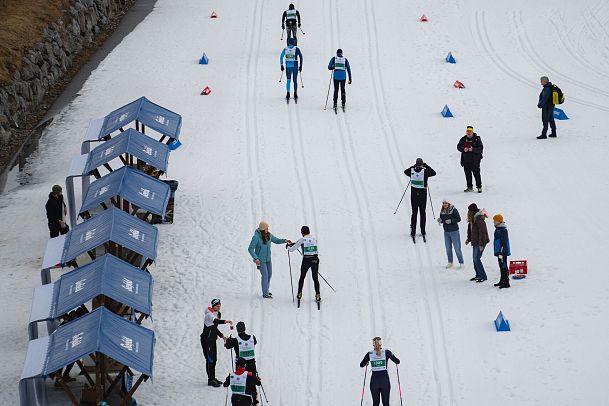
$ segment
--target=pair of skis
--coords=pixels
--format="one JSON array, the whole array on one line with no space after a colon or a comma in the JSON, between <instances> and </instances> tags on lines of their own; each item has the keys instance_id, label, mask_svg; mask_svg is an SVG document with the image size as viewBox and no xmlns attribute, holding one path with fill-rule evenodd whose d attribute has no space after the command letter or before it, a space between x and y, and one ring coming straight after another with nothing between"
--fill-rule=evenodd
<instances>
[{"instance_id":1,"label":"pair of skis","mask_svg":"<svg viewBox=\"0 0 609 406\"><path fill-rule=\"evenodd\" d=\"M289 94L287 95L286 96L286 102L288 105L290 101L290 97ZM298 97L295 93L294 97L294 101L296 105L298 102Z\"/></svg>"},{"instance_id":2,"label":"pair of skis","mask_svg":"<svg viewBox=\"0 0 609 406\"><path fill-rule=\"evenodd\" d=\"M427 235L423 234L421 235L424 243L426 243L426 236ZM411 235L412 240L416 245L416 237L415 235Z\"/></svg>"},{"instance_id":3,"label":"pair of skis","mask_svg":"<svg viewBox=\"0 0 609 406\"><path fill-rule=\"evenodd\" d=\"M301 299L297 299L297 308L300 308ZM320 301L316 301L318 310L320 310L321 299Z\"/></svg>"},{"instance_id":4,"label":"pair of skis","mask_svg":"<svg viewBox=\"0 0 609 406\"><path fill-rule=\"evenodd\" d=\"M338 107L336 106L334 106L334 111L337 116L338 113ZM343 105L341 106L342 108L343 113L345 113L345 106Z\"/></svg>"}]
</instances>

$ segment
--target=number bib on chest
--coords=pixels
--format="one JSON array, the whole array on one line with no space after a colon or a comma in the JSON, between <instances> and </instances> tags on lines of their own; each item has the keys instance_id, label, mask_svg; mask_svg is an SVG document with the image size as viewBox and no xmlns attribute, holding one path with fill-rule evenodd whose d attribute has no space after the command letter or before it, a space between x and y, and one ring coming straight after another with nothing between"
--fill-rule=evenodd
<instances>
[{"instance_id":1,"label":"number bib on chest","mask_svg":"<svg viewBox=\"0 0 609 406\"><path fill-rule=\"evenodd\" d=\"M373 371L380 371L387 370L387 364L386 359L385 350L381 350L381 356L377 355L375 351L371 351L369 354L371 369Z\"/></svg>"},{"instance_id":2,"label":"number bib on chest","mask_svg":"<svg viewBox=\"0 0 609 406\"><path fill-rule=\"evenodd\" d=\"M336 56L335 59L334 69L337 70L345 70L346 68L346 58L344 57L340 57Z\"/></svg>"},{"instance_id":3,"label":"number bib on chest","mask_svg":"<svg viewBox=\"0 0 609 406\"><path fill-rule=\"evenodd\" d=\"M411 184L413 188L416 188L421 189L425 188L424 183L424 174L425 170L424 168L420 170L422 171L416 172L413 168L411 171Z\"/></svg>"},{"instance_id":4,"label":"number bib on chest","mask_svg":"<svg viewBox=\"0 0 609 406\"><path fill-rule=\"evenodd\" d=\"M253 336L251 335L249 340L245 341L238 337L237 338L239 349L239 357L243 358L246 360L251 360L255 358L255 346Z\"/></svg>"},{"instance_id":5,"label":"number bib on chest","mask_svg":"<svg viewBox=\"0 0 609 406\"><path fill-rule=\"evenodd\" d=\"M232 393L245 396L251 396L246 393L247 371L240 375L235 374L233 371L230 375L230 385Z\"/></svg>"}]
</instances>

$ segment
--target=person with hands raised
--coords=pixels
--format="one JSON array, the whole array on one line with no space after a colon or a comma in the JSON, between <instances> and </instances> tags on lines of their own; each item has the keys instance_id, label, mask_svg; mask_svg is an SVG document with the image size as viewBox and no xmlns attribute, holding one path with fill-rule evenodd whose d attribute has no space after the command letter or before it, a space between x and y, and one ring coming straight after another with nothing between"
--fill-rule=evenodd
<instances>
[{"instance_id":1,"label":"person with hands raised","mask_svg":"<svg viewBox=\"0 0 609 406\"><path fill-rule=\"evenodd\" d=\"M216 379L215 370L217 359L217 350L216 341L219 337L223 339L225 344L227 339L218 329L218 325L223 324L229 324L232 330L233 320L222 320L220 311L221 309L221 300L215 297L211 302L211 306L207 307L204 314L204 329L200 336L201 345L204 353L209 386L220 387L222 383Z\"/></svg>"}]
</instances>

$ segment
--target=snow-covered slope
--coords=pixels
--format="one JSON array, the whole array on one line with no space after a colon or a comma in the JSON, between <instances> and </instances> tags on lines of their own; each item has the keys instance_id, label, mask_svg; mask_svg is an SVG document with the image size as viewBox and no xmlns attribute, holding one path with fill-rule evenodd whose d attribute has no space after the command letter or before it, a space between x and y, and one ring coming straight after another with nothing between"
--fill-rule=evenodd
<instances>
[{"instance_id":1,"label":"snow-covered slope","mask_svg":"<svg viewBox=\"0 0 609 406\"><path fill-rule=\"evenodd\" d=\"M269 401L276 405L348 405L359 401L364 372L357 366L376 334L401 359L400 376L406 405L607 405L606 393L609 329L607 324L609 284L604 248L609 221L603 208L609 197L606 156L609 104L609 4L605 1L426 1L320 0L296 3L303 19L304 88L299 89L299 104L286 106L284 85L279 80L280 17L288 2L273 0L219 2L207 0L159 1L153 13L111 53L89 79L76 100L57 117L28 169L34 182L0 197L0 252L3 266L2 303L0 351L5 366L0 372L0 404L17 404L17 383L26 349L26 323L47 234L43 207L50 185L61 182L89 119L100 116L142 95L183 114L182 148L171 155L169 178L180 180L174 225L161 226L159 261L151 270L155 279L153 327L157 335L154 382L143 385L137 396L139 404L223 404L225 390L208 388L199 340L203 310L213 296L223 298L223 317L244 322L259 341L258 366ZM439 173L429 184L436 214L443 195L451 198L464 216L469 202L504 215L510 231L513 259L529 259L530 277L504 292L491 287L499 272L489 248L483 256L490 282L472 284L471 247L465 247L466 270L446 270L443 237L428 208L428 243L413 245L408 236L409 202L392 214L408 179L401 172L420 156ZM322 310L315 309L310 277L306 282L304 304L298 311L292 304L287 257L282 246L274 246L273 301L260 299L258 274L245 249L260 219L268 220L275 235L296 240L302 224L308 224L319 241L322 273L337 290L335 294L322 282ZM539 76L546 74L565 91L567 102L563 107L572 120L557 122L559 139L537 141L541 126L537 101ZM470 124L484 140L483 195L463 194L464 180L455 145ZM329 76L327 62L339 46L351 62L354 82L347 89L347 114L323 111ZM502 309L514 331L496 334L492 321ZM230 367L230 353L221 350L218 376L223 378ZM396 375L392 368L392 404L399 402ZM439 111L448 103L456 118L443 120ZM196 64L202 51L211 59L207 67ZM450 50L457 57L454 66L442 60ZM292 271L296 279L300 260L292 254ZM198 95L205 84L213 89L210 96ZM458 79L467 85L462 91L451 86ZM431 19L425 24L416 20L424 13ZM208 18L214 8L220 18Z\"/></svg>"}]
</instances>

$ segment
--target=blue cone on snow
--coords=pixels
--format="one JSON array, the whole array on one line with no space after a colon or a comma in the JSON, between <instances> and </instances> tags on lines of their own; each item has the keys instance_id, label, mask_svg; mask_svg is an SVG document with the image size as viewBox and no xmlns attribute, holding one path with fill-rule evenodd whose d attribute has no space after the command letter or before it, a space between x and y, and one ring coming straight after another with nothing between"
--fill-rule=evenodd
<instances>
[{"instance_id":1,"label":"blue cone on snow","mask_svg":"<svg viewBox=\"0 0 609 406\"><path fill-rule=\"evenodd\" d=\"M560 120L568 120L569 118L563 110L559 108L555 107L554 110L553 114L555 119Z\"/></svg>"},{"instance_id":2,"label":"blue cone on snow","mask_svg":"<svg viewBox=\"0 0 609 406\"><path fill-rule=\"evenodd\" d=\"M445 105L441 113L444 118L447 118L454 117L452 113L447 105Z\"/></svg>"},{"instance_id":3,"label":"blue cone on snow","mask_svg":"<svg viewBox=\"0 0 609 406\"><path fill-rule=\"evenodd\" d=\"M497 332L507 331L511 331L509 323L504 317L502 311L500 311L497 317L494 322Z\"/></svg>"},{"instance_id":4,"label":"blue cone on snow","mask_svg":"<svg viewBox=\"0 0 609 406\"><path fill-rule=\"evenodd\" d=\"M456 61L451 52L449 52L445 59L447 63L450 63L455 64L456 62Z\"/></svg>"},{"instance_id":5,"label":"blue cone on snow","mask_svg":"<svg viewBox=\"0 0 609 406\"><path fill-rule=\"evenodd\" d=\"M209 61L208 58L204 52L203 54L199 61L199 64L208 64Z\"/></svg>"}]
</instances>

